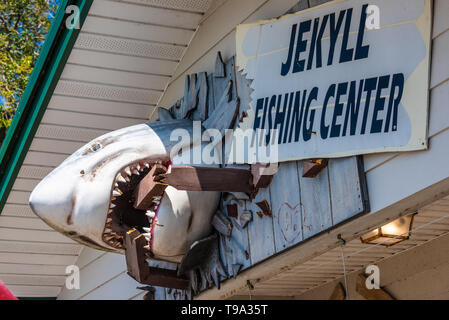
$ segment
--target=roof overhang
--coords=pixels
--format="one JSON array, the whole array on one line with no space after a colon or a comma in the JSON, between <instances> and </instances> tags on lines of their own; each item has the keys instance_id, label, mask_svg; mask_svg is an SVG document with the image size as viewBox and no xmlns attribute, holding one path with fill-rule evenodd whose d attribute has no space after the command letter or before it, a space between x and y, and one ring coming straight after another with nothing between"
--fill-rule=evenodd
<instances>
[{"instance_id":1,"label":"roof overhang","mask_svg":"<svg viewBox=\"0 0 449 320\"><path fill-rule=\"evenodd\" d=\"M0 150L0 276L15 294L22 297L56 297L65 283L65 268L76 262L82 246L55 231L34 215L28 203L30 193L39 181L82 145L106 132L148 121L212 1L208 0L179 1L175 0L62 0L51 28L29 81L12 124ZM66 27L66 20L73 15L72 5L78 6L80 29Z\"/></svg>"}]
</instances>

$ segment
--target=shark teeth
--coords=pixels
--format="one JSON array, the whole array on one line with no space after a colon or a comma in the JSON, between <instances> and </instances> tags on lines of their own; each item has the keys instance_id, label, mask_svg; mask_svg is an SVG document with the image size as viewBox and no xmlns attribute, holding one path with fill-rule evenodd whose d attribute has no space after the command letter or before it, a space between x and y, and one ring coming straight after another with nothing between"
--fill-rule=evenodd
<instances>
[{"instance_id":1,"label":"shark teeth","mask_svg":"<svg viewBox=\"0 0 449 320\"><path fill-rule=\"evenodd\" d=\"M170 165L166 160L161 160L146 159L136 161L125 166L117 173L113 182L109 206L102 238L105 243L109 246L116 249L124 249L123 244L123 237L115 229L118 223L122 225L123 214L126 215L128 210L132 211L132 202L133 198L132 194L136 185L140 182L141 178L147 174L153 165L158 164L163 164ZM145 249L150 250L150 244L152 228L156 221L156 215L162 200L162 196L157 196L152 199L151 210L147 210L146 213L150 227L145 227L141 226L148 244Z\"/></svg>"},{"instance_id":2,"label":"shark teeth","mask_svg":"<svg viewBox=\"0 0 449 320\"><path fill-rule=\"evenodd\" d=\"M116 181L123 182L121 183L126 183L126 181L124 177L120 174L118 174L116 178Z\"/></svg>"},{"instance_id":3,"label":"shark teeth","mask_svg":"<svg viewBox=\"0 0 449 320\"><path fill-rule=\"evenodd\" d=\"M155 212L151 210L147 210L146 213L147 216L151 218L154 218L155 216Z\"/></svg>"}]
</instances>

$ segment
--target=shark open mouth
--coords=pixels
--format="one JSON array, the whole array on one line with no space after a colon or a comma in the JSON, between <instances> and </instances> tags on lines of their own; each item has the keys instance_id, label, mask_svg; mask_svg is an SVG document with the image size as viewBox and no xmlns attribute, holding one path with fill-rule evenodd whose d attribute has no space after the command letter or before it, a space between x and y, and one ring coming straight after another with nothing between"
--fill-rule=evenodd
<instances>
[{"instance_id":1,"label":"shark open mouth","mask_svg":"<svg viewBox=\"0 0 449 320\"><path fill-rule=\"evenodd\" d=\"M146 249L151 253L151 240L153 227L157 222L157 214L163 195L159 195L152 198L152 203L144 210L135 209L135 191L141 181L150 171L153 166L157 164L161 164L167 168L169 167L171 161L157 161L153 160L141 160L128 165L118 172L113 183L107 216L104 230L102 236L103 241L110 246L116 249L124 249L124 234L134 228L138 230L144 235L147 241Z\"/></svg>"}]
</instances>

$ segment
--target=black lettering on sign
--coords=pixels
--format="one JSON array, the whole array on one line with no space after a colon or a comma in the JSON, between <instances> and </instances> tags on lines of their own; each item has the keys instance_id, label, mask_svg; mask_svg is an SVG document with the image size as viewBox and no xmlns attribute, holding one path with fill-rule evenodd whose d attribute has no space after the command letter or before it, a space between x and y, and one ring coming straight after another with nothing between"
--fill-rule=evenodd
<instances>
[{"instance_id":1,"label":"black lettering on sign","mask_svg":"<svg viewBox=\"0 0 449 320\"><path fill-rule=\"evenodd\" d=\"M324 140L328 138L329 127L330 126L325 124L325 120L327 108L330 98L335 96L335 94L336 84L332 84L329 88L327 92L325 97L322 111L321 118L320 134L322 139Z\"/></svg>"},{"instance_id":2,"label":"black lettering on sign","mask_svg":"<svg viewBox=\"0 0 449 320\"><path fill-rule=\"evenodd\" d=\"M338 85L337 94L335 100L335 104L333 116L331 132L330 136L331 138L338 137L340 136L341 126L340 124L337 124L337 118L341 116L343 112L343 106L345 105L340 102L341 98L341 96L346 94L347 92L348 84L346 81L345 83L341 83Z\"/></svg>"},{"instance_id":3,"label":"black lettering on sign","mask_svg":"<svg viewBox=\"0 0 449 320\"><path fill-rule=\"evenodd\" d=\"M366 9L368 5L366 4L361 7L361 16L358 29L356 47L354 48L348 48L349 39L354 8L339 11L338 17L333 13L313 19L313 27L311 19L293 24L291 28L288 51L286 61L281 63L281 76L286 76L289 72L296 73L312 69L314 60L317 69L322 67L322 38L327 27L329 24L329 49L327 59L327 66L334 64L334 58L337 41L341 38L341 45L340 56L338 62L343 63L349 62L355 60L359 60L368 58L369 50L369 45L364 45L365 27L367 18ZM304 38L311 31L310 43ZM343 37L339 37L340 33L343 33Z\"/></svg>"}]
</instances>

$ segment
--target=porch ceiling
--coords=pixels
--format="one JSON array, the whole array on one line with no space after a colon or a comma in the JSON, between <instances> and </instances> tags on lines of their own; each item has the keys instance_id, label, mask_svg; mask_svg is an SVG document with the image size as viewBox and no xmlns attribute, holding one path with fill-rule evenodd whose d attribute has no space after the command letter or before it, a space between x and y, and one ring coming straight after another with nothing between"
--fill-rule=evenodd
<instances>
[{"instance_id":1,"label":"porch ceiling","mask_svg":"<svg viewBox=\"0 0 449 320\"><path fill-rule=\"evenodd\" d=\"M346 274L362 270L368 265L377 264L392 257L423 245L431 241L449 234L449 196L446 197L420 209L414 220L410 239L389 247L364 244L358 239L348 241L344 247ZM252 297L288 297L293 298L299 296L307 297L307 292L335 281L342 278L344 274L340 247L335 248L313 258L293 266L272 277L251 281L255 288L251 292ZM235 292L233 296L243 297L248 295L248 289Z\"/></svg>"}]
</instances>

